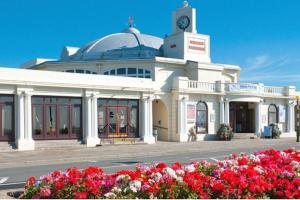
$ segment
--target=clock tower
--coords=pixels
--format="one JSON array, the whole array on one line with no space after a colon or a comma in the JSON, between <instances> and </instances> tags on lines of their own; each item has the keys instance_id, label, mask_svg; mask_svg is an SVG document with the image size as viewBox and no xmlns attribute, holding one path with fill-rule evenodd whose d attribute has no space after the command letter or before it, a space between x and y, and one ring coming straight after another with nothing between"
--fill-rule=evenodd
<instances>
[{"instance_id":1,"label":"clock tower","mask_svg":"<svg viewBox=\"0 0 300 200\"><path fill-rule=\"evenodd\" d=\"M165 57L182 59L196 62L209 63L211 62L210 55L210 37L207 35L198 34L196 28L196 9L190 6L187 1L184 1L183 6L173 13L172 23L173 27L173 33L169 36L164 39L164 55Z\"/></svg>"},{"instance_id":2,"label":"clock tower","mask_svg":"<svg viewBox=\"0 0 300 200\"><path fill-rule=\"evenodd\" d=\"M183 3L183 7L174 12L173 13L173 34L184 32L197 33L196 26L196 9L191 7L188 2L189 1L184 1Z\"/></svg>"}]
</instances>

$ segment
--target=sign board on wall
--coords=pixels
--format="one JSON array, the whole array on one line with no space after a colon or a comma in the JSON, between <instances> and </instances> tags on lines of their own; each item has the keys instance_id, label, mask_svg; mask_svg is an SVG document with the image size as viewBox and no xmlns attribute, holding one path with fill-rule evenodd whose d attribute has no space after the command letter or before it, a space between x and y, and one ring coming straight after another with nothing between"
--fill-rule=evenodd
<instances>
[{"instance_id":1,"label":"sign board on wall","mask_svg":"<svg viewBox=\"0 0 300 200\"><path fill-rule=\"evenodd\" d=\"M279 105L279 123L285 123L286 121L286 107L283 105Z\"/></svg>"},{"instance_id":2,"label":"sign board on wall","mask_svg":"<svg viewBox=\"0 0 300 200\"><path fill-rule=\"evenodd\" d=\"M196 105L193 103L187 103L187 121L190 122L195 122L196 120Z\"/></svg>"},{"instance_id":3,"label":"sign board on wall","mask_svg":"<svg viewBox=\"0 0 300 200\"><path fill-rule=\"evenodd\" d=\"M189 39L188 37L188 51L194 53L204 53L206 50L206 41L203 39L190 37Z\"/></svg>"}]
</instances>

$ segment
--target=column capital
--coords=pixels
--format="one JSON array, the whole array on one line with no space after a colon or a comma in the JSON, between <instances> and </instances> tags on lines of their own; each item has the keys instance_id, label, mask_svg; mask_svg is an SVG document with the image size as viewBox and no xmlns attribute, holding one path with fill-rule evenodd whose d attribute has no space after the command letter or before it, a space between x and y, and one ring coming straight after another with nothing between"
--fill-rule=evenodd
<instances>
[{"instance_id":1,"label":"column capital","mask_svg":"<svg viewBox=\"0 0 300 200\"><path fill-rule=\"evenodd\" d=\"M92 97L96 96L98 99L98 97L100 94L100 92L91 90L85 90L83 96L86 97Z\"/></svg>"},{"instance_id":2,"label":"column capital","mask_svg":"<svg viewBox=\"0 0 300 200\"><path fill-rule=\"evenodd\" d=\"M25 95L23 96L28 95L32 96L33 95L33 91L35 91L31 88L17 88L16 90L16 94L19 95Z\"/></svg>"}]
</instances>

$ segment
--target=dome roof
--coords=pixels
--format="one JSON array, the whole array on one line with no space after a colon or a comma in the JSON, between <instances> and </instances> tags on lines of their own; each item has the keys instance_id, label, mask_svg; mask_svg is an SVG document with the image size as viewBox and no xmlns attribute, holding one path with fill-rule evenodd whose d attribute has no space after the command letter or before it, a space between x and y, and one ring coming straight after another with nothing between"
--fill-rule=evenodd
<instances>
[{"instance_id":1,"label":"dome roof","mask_svg":"<svg viewBox=\"0 0 300 200\"><path fill-rule=\"evenodd\" d=\"M78 50L74 55L70 56L69 60L112 60L135 59L147 59L152 58L156 56L162 56L162 51L163 39L153 36L139 33L141 32L133 27L129 27L121 33L112 34L96 40L86 45Z\"/></svg>"}]
</instances>

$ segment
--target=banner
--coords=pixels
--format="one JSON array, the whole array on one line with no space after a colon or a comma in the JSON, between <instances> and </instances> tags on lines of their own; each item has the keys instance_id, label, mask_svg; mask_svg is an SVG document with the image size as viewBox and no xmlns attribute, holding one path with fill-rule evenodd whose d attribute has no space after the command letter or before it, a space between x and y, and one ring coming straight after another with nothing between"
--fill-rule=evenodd
<instances>
[{"instance_id":1,"label":"banner","mask_svg":"<svg viewBox=\"0 0 300 200\"><path fill-rule=\"evenodd\" d=\"M286 121L286 107L283 105L279 105L279 123L285 123Z\"/></svg>"}]
</instances>

